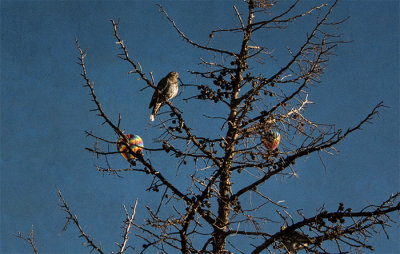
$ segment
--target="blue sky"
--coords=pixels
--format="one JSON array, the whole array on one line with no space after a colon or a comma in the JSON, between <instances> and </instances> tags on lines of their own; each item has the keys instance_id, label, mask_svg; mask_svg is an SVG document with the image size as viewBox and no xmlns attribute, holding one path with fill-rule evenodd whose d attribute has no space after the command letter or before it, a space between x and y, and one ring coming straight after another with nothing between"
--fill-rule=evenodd
<instances>
[{"instance_id":1,"label":"blue sky","mask_svg":"<svg viewBox=\"0 0 400 254\"><path fill-rule=\"evenodd\" d=\"M65 222L65 215L57 206L57 185L88 233L101 243L105 251L116 250L113 243L120 240L123 213L122 204L132 204L139 197L138 220L143 218L145 204L156 205L159 198L155 193L143 192L151 180L140 174L127 174L122 178L102 174L96 171L95 165L101 165L101 161L95 160L84 148L93 146L93 140L85 137L84 130L91 130L96 134L112 139L116 137L90 109L94 108L80 75L80 67L76 64L78 53L73 39L78 38L83 48L88 48L87 65L88 75L95 83L96 93L106 112L115 120L122 113L122 125L126 132L139 134L148 146L161 131L148 125L150 111L147 107L152 93L149 89L139 92L144 84L128 73L129 65L116 57L119 52L112 34L110 19L120 18L120 33L131 55L137 59L146 72L152 71L157 81L172 70L178 71L185 83L195 82L185 70L197 68L202 53L180 39L167 20L159 13L154 1L1 1L1 152L1 234L0 253L29 253L31 248L13 236L19 231L27 233L33 223L35 229L39 253L86 253L90 250L83 246L76 230L71 227L65 233L61 230ZM308 114L318 122L336 123L340 129L354 126L382 99L388 108L382 109L379 117L336 147L341 151L336 156L322 155L327 168L326 173L317 156L297 164L300 169L298 178L291 178L282 182L279 178L268 187L268 191L275 200L285 200L290 207L304 209L310 213L324 204L334 210L340 202L355 209L387 199L390 194L399 191L399 30L399 2L393 1L341 1L333 13L335 18L350 16L349 20L340 27L345 39L354 41L337 49L320 84L310 89L310 98L315 104L310 107ZM236 21L231 1L195 1L191 3L170 0L160 2L186 34L195 41L206 42L210 31L218 25L225 27ZM397 225L388 231L392 235L388 241L382 233L369 242L375 246L377 253L395 253L399 248L399 229ZM283 37L264 37L270 49L295 42L305 33L297 29ZM185 112L196 112L210 110L210 106L185 103L183 94L173 102ZM186 113L189 121L197 126L199 133L211 134L213 128ZM128 166L121 156L114 156L112 163L117 169ZM163 154L154 159L154 164L162 168L170 159ZM179 182L174 165L164 174L174 182ZM234 39L226 41L216 38L216 42L237 49Z\"/></svg>"}]
</instances>

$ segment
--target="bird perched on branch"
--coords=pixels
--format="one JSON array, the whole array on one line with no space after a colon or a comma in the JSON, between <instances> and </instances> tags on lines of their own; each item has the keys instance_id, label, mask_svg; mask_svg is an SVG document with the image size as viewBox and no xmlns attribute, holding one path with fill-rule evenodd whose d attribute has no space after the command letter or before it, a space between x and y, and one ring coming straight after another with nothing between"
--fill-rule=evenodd
<instances>
[{"instance_id":1,"label":"bird perched on branch","mask_svg":"<svg viewBox=\"0 0 400 254\"><path fill-rule=\"evenodd\" d=\"M150 121L154 121L156 115L159 110L163 105L165 102L173 98L177 95L179 89L178 86L178 80L179 74L176 72L170 72L167 76L160 80L150 102L149 107L149 109L153 107L152 112L150 116Z\"/></svg>"}]
</instances>

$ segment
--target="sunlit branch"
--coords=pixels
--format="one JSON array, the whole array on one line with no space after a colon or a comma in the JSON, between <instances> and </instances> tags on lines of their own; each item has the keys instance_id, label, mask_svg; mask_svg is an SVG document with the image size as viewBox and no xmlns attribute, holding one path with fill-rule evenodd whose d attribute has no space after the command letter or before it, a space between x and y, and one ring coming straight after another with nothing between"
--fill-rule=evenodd
<instances>
[{"instance_id":1,"label":"sunlit branch","mask_svg":"<svg viewBox=\"0 0 400 254\"><path fill-rule=\"evenodd\" d=\"M30 233L26 236L25 236L20 232L17 233L16 237L17 237L23 240L29 244L32 248L35 254L38 254L38 251L36 245L34 236L34 232L33 225L31 227Z\"/></svg>"},{"instance_id":2,"label":"sunlit branch","mask_svg":"<svg viewBox=\"0 0 400 254\"><path fill-rule=\"evenodd\" d=\"M306 148L301 148L297 150L294 154L287 157L274 164L278 167L272 170L267 173L260 179L254 182L246 187L239 190L236 194L232 195L231 200L235 200L241 195L261 184L268 180L270 177L279 173L286 169L289 165L298 158L303 156L308 155L314 152L324 150L322 149L328 148L335 145L347 137L348 135L356 130L360 129L362 125L370 121L374 115L378 113L378 108L383 107L383 101L374 107L374 108L359 124L352 128L350 128L343 134L339 131L333 135L326 141L320 144L316 145Z\"/></svg>"},{"instance_id":3,"label":"sunlit branch","mask_svg":"<svg viewBox=\"0 0 400 254\"><path fill-rule=\"evenodd\" d=\"M319 27L327 20L333 9L337 3L337 1L335 1L335 2L330 8L321 21L317 23L312 32L307 36L307 40L306 41L300 48L290 61L288 63L285 67L283 67L275 74L270 77L265 83L266 84L271 82L291 67L297 60L300 57L304 50L310 43L318 31ZM265 85L261 83L260 85L241 96L241 97L237 100L242 101L255 94Z\"/></svg>"},{"instance_id":4,"label":"sunlit branch","mask_svg":"<svg viewBox=\"0 0 400 254\"><path fill-rule=\"evenodd\" d=\"M282 17L292 11L299 1L300 0L297 0L287 11L278 16L274 17L271 19L267 21L263 21L254 23L253 26L254 31L255 31L261 28L265 28L265 26L271 23L277 24L278 23L289 23L294 21L299 18L309 15L316 10L319 10L328 5L329 4L322 4L319 6L314 7L310 9L310 10L306 12L302 12L301 14L285 19L279 19Z\"/></svg>"},{"instance_id":5,"label":"sunlit branch","mask_svg":"<svg viewBox=\"0 0 400 254\"><path fill-rule=\"evenodd\" d=\"M130 230L133 224L134 217L136 213L136 208L138 201L136 198L135 204L132 208L131 206L132 212L129 214L125 206L124 204L124 209L126 217L126 219L124 222L124 231L123 240L122 244L117 244L120 248L118 254L122 254L126 249L128 240L128 235L130 234Z\"/></svg>"}]
</instances>

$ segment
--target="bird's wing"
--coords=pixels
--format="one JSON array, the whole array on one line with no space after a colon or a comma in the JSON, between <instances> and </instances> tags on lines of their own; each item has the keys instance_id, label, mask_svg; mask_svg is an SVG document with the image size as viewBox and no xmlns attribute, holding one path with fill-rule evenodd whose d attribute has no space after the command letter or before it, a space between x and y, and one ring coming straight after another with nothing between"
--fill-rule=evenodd
<instances>
[{"instance_id":1,"label":"bird's wing","mask_svg":"<svg viewBox=\"0 0 400 254\"><path fill-rule=\"evenodd\" d=\"M158 89L160 90L161 94L165 94L164 93L168 87L169 83L169 81L167 77L165 77L161 80L160 81L157 86Z\"/></svg>"},{"instance_id":2,"label":"bird's wing","mask_svg":"<svg viewBox=\"0 0 400 254\"><path fill-rule=\"evenodd\" d=\"M157 86L157 90L158 89L161 94L163 93L167 86L167 79L165 76L164 78L160 80ZM157 103L159 96L158 91L156 90L155 90L152 97L151 101L149 105L149 108L151 108Z\"/></svg>"}]
</instances>

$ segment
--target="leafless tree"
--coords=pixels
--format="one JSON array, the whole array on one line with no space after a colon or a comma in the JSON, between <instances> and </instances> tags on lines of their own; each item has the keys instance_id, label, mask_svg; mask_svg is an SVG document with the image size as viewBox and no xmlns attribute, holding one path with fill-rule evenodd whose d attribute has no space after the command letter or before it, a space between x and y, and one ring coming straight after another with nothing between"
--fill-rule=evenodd
<instances>
[{"instance_id":1,"label":"leafless tree","mask_svg":"<svg viewBox=\"0 0 400 254\"><path fill-rule=\"evenodd\" d=\"M114 150L109 149L110 145L115 148L120 138L126 146L128 141L121 126L121 115L118 122L113 122L104 110L95 94L95 86L87 72L85 62L86 53L76 41L83 78L95 105L94 110L115 133L114 137L100 137L87 130L87 135L95 140L95 146L87 150L104 159L105 163L97 168L100 172L114 174L145 174L154 180L148 190L159 191L161 201L158 207L148 207L148 218L142 225L134 220L135 206L130 214L126 209L125 231L119 253L123 253L127 248L128 235L132 230L145 244L132 246L137 253L262 253L296 253L300 250L310 253L350 252L374 248L367 244L367 239L390 226L394 222L390 215L400 210L399 193L390 195L386 201L354 211L340 202L336 211L329 211L323 207L317 209L315 214L309 215L303 214L298 206L294 212L281 202L272 200L264 189L275 176L286 178L296 175L297 169L295 163L297 159L322 152L336 154L334 146L372 120L384 103L379 103L354 126L345 130L337 129L334 124L320 124L311 119L305 113L310 102L308 94L313 85L318 84L336 47L344 43L336 29L344 20L331 21L331 14L338 1L318 5L304 10L296 0L287 9L278 8L278 0L242 0L233 8L238 26L217 29L210 32L208 44L196 43L183 32L162 6L158 5L160 11L186 43L204 52L198 70L187 70L193 77L193 83L180 83L186 89L179 99L225 109L226 115L218 116L208 112L186 112L167 100L161 111L170 113L157 116L157 124L153 126L160 134L153 143L147 142L142 152L134 153L129 147L129 152L136 157L136 161L130 161L131 167L123 169L113 168L107 157L120 155ZM264 45L257 42L257 34L279 29L283 31L305 16L315 17L315 22L304 38L298 38L298 45L287 49L289 60L279 68L270 67L269 75L258 72L256 67L276 58L274 54ZM111 20L114 35L120 51L119 57L132 68L129 73L140 79L146 87L157 88L152 72L143 70L138 60L131 56L118 31L119 21ZM92 250L103 253L102 249L84 232L59 191L61 208L68 214L67 220L74 223L86 243ZM187 118L195 113L198 118L220 128L213 136L201 136L194 125L189 125ZM236 51L213 46L213 38L227 34L241 35L241 39ZM278 130L281 136L281 143L278 149L271 151L263 146L261 140L268 130ZM178 163L157 168L152 162L154 156L173 156ZM169 179L162 173L175 169L184 188L180 189L173 179ZM245 195L252 194L259 197L251 201ZM171 209L175 214L164 214L163 209ZM278 228L270 227L272 220ZM238 178L243 184L237 185Z\"/></svg>"}]
</instances>

